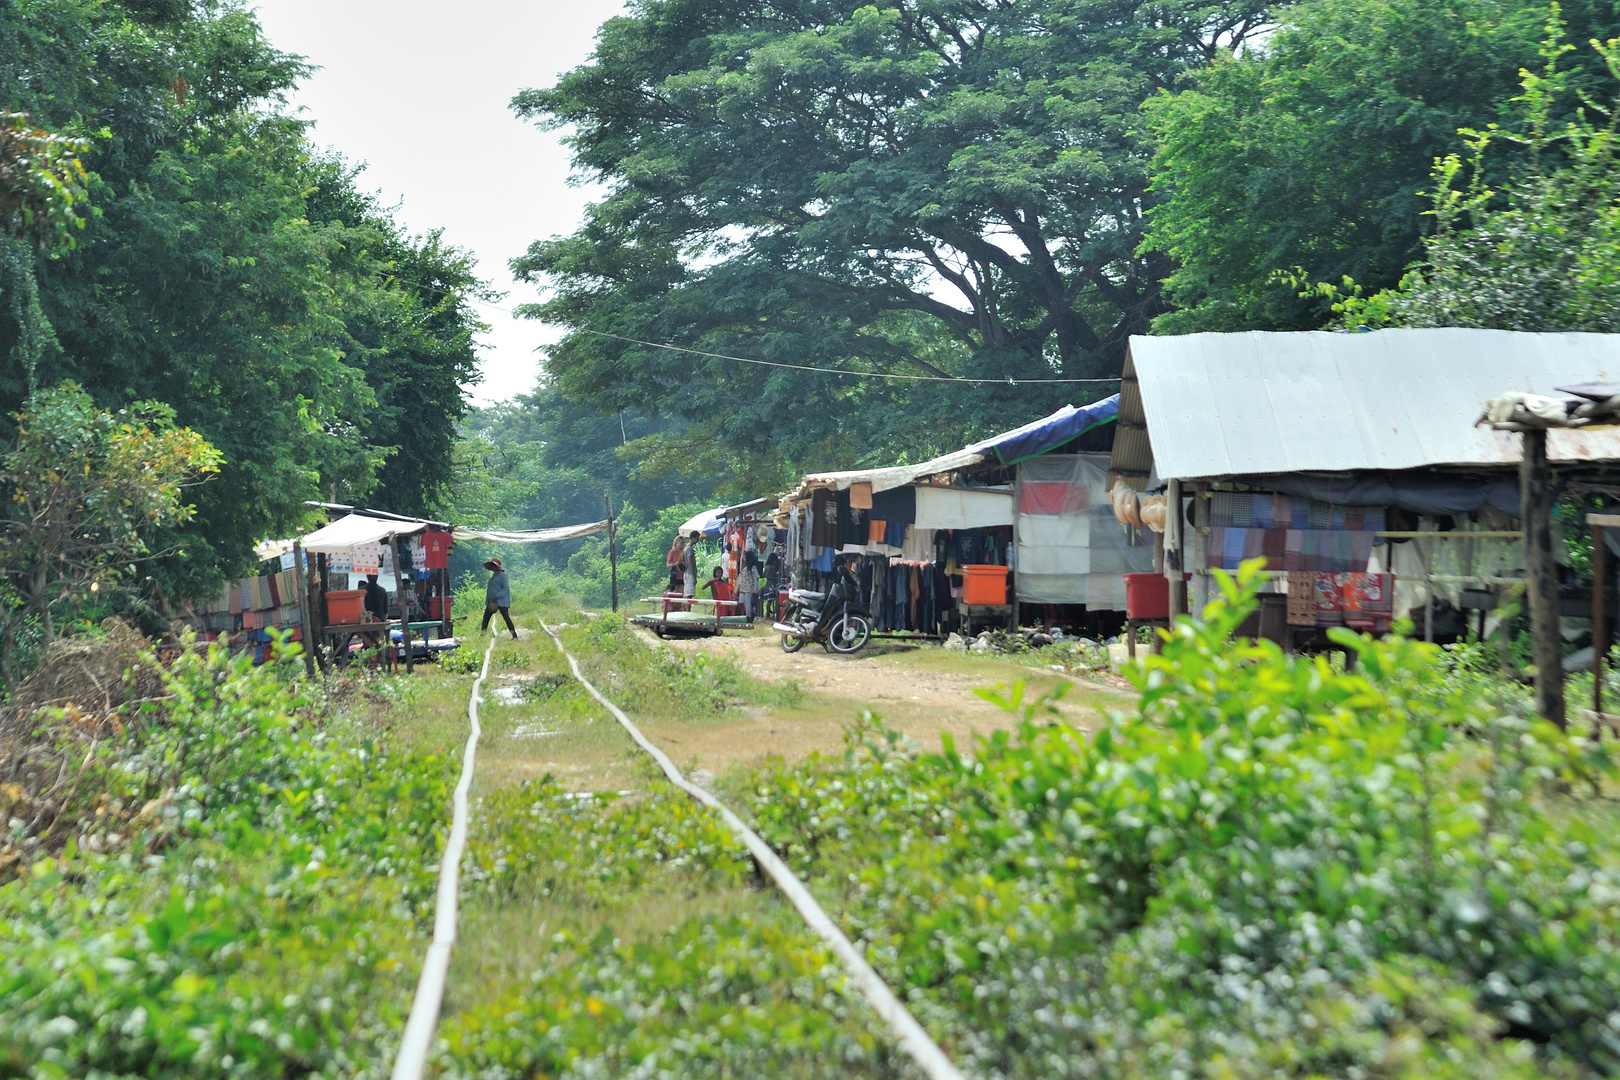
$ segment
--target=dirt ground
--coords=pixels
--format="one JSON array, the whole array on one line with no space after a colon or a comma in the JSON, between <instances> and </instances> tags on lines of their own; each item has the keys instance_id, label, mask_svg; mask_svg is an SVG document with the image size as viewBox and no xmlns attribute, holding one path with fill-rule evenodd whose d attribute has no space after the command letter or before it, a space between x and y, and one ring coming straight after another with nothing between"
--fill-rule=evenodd
<instances>
[{"instance_id":1,"label":"dirt ground","mask_svg":"<svg viewBox=\"0 0 1620 1080\"><path fill-rule=\"evenodd\" d=\"M971 753L975 736L1016 726L1019 718L973 693L1024 680L1031 700L1063 680L1074 684L1057 708L1070 723L1089 728L1105 709L1126 706L1129 696L1118 688L1077 680L1002 659L945 650L934 644L878 641L854 656L835 656L816 646L786 655L776 634L759 630L729 632L722 637L659 641L648 632L644 637L653 647L730 657L746 674L770 683L792 682L799 688L790 705L744 705L698 719L661 715L614 686L611 673L592 676L599 689L627 711L648 736L699 782L758 764L776 755L792 762L813 753L842 754L847 727L867 710L926 750L937 750L948 733L961 753ZM523 626L521 642L497 644L497 666L485 688L485 740L480 749L478 785L481 791L551 773L567 790L599 792L639 790L655 768L597 703L581 699L568 709L522 698L521 688L542 672L566 673L566 663L539 627Z\"/></svg>"},{"instance_id":2,"label":"dirt ground","mask_svg":"<svg viewBox=\"0 0 1620 1080\"><path fill-rule=\"evenodd\" d=\"M935 645L877 641L853 656L839 656L812 645L792 655L782 652L777 634L759 630L728 633L721 637L663 641L663 646L689 653L701 651L732 657L744 671L759 679L796 681L805 691L801 704L790 708L756 707L722 722L695 724L644 718L644 729L673 756L715 774L777 754L791 761L813 752L841 753L846 726L869 708L889 727L913 738L925 749L938 750L942 733L949 734L960 751L971 751L974 736L1016 726L1019 718L976 695L973 690L1026 681L1031 699L1052 686L1058 677L1002 660L946 651ZM1099 709L1121 704L1122 694L1077 683L1058 707L1067 721L1088 728L1100 715Z\"/></svg>"}]
</instances>

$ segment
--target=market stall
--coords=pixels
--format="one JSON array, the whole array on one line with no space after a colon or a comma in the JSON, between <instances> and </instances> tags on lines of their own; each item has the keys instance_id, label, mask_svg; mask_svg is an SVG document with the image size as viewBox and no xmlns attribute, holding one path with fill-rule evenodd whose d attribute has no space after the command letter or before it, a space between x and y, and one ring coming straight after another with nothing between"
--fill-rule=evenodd
<instances>
[{"instance_id":1,"label":"market stall","mask_svg":"<svg viewBox=\"0 0 1620 1080\"><path fill-rule=\"evenodd\" d=\"M1151 567L1151 548L1139 532L1114 521L1106 495L1106 444L1118 403L1117 395L1083 407L1070 407L949 454L913 465L807 475L780 503L794 585L821 588L839 558L854 556L863 603L879 635L938 635L988 624L1016 625L1020 604L1037 606L1043 621L1078 620L1124 609L1122 574Z\"/></svg>"}]
</instances>

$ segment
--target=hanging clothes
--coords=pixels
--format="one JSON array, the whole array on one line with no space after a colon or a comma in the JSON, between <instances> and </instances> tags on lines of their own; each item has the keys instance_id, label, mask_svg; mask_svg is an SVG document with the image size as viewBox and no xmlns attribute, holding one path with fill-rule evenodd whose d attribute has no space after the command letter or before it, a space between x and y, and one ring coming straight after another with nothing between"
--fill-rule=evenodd
<instances>
[{"instance_id":1,"label":"hanging clothes","mask_svg":"<svg viewBox=\"0 0 1620 1080\"><path fill-rule=\"evenodd\" d=\"M835 493L827 489L818 489L811 493L811 517L810 542L819 547L834 547L839 545L839 505Z\"/></svg>"}]
</instances>

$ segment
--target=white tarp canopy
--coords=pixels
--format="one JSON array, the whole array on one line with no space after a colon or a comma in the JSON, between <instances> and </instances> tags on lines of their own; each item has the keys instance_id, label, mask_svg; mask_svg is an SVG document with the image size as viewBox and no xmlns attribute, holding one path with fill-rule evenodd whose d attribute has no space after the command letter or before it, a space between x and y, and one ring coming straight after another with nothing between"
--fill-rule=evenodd
<instances>
[{"instance_id":1,"label":"white tarp canopy","mask_svg":"<svg viewBox=\"0 0 1620 1080\"><path fill-rule=\"evenodd\" d=\"M677 529L677 535L686 537L695 532L708 537L719 536L724 518L729 514L760 508L769 505L769 499L755 499L746 502L704 511L688 519Z\"/></svg>"},{"instance_id":2,"label":"white tarp canopy","mask_svg":"<svg viewBox=\"0 0 1620 1080\"><path fill-rule=\"evenodd\" d=\"M475 530L456 526L451 532L455 541L480 541L496 543L522 544L563 541L593 534L607 529L609 524L608 518L595 522L539 530L519 531Z\"/></svg>"},{"instance_id":3,"label":"white tarp canopy","mask_svg":"<svg viewBox=\"0 0 1620 1080\"><path fill-rule=\"evenodd\" d=\"M983 490L919 486L916 490L916 510L915 527L919 529L965 529L1013 524L1013 494L1009 491Z\"/></svg>"},{"instance_id":4,"label":"white tarp canopy","mask_svg":"<svg viewBox=\"0 0 1620 1080\"><path fill-rule=\"evenodd\" d=\"M428 523L376 517L360 513L350 513L303 537L302 544L306 551L316 553L338 553L351 551L356 545L379 543L391 535L412 535L425 529Z\"/></svg>"},{"instance_id":5,"label":"white tarp canopy","mask_svg":"<svg viewBox=\"0 0 1620 1080\"><path fill-rule=\"evenodd\" d=\"M958 470L981 462L992 456L987 452L969 448L913 465L903 465L875 469L807 474L789 498L801 498L812 488L829 486L837 490L845 490L853 484L869 483L875 493L909 485L920 479Z\"/></svg>"}]
</instances>

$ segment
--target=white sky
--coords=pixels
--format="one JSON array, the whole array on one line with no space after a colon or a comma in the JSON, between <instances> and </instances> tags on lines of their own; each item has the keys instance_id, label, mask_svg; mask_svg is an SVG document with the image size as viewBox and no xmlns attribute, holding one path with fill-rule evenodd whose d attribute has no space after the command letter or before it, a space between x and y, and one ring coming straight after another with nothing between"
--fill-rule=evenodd
<instances>
[{"instance_id":1,"label":"white sky","mask_svg":"<svg viewBox=\"0 0 1620 1080\"><path fill-rule=\"evenodd\" d=\"M443 226L447 240L476 254L481 275L508 294L504 308L535 299L534 288L513 283L506 264L533 240L573 232L592 191L567 185L570 166L558 132L540 132L516 119L507 104L519 89L550 85L558 75L588 59L599 24L624 10L621 0L573 0L567 3L512 0L462 0L450 5L412 0L250 0L273 44L319 67L294 99L316 123L314 139L369 167L360 177L361 188L378 191L412 233ZM484 381L473 390L479 404L501 400L532 389L538 370L537 349L561 336L556 329L482 308L491 328L480 351Z\"/></svg>"}]
</instances>

